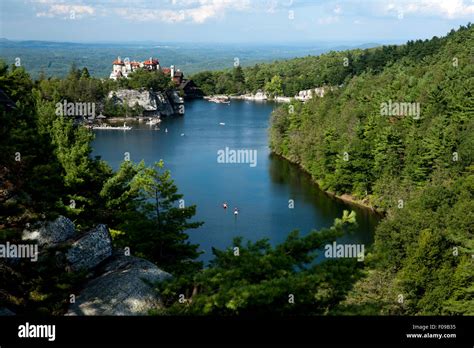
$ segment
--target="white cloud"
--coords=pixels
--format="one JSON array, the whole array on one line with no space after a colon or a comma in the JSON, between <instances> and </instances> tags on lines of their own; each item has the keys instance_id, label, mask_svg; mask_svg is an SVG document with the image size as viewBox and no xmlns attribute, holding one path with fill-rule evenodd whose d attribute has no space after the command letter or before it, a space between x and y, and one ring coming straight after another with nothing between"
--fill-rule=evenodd
<instances>
[{"instance_id":1,"label":"white cloud","mask_svg":"<svg viewBox=\"0 0 474 348\"><path fill-rule=\"evenodd\" d=\"M416 1L400 0L383 6L382 13L398 15L401 13L406 14L415 14L425 16L433 16L451 19L470 17L474 16L474 2L470 1L456 0L418 0Z\"/></svg>"},{"instance_id":2,"label":"white cloud","mask_svg":"<svg viewBox=\"0 0 474 348\"><path fill-rule=\"evenodd\" d=\"M95 10L93 7L84 5L73 5L61 4L53 3L49 2L50 6L46 11L37 12L36 15L39 17L69 17L80 18L87 15L95 15ZM48 1L40 0L40 3L45 3Z\"/></svg>"},{"instance_id":3,"label":"white cloud","mask_svg":"<svg viewBox=\"0 0 474 348\"><path fill-rule=\"evenodd\" d=\"M45 17L52 18L56 17L67 18L81 18L87 16L92 16L96 14L96 10L95 6L86 4L80 1L52 0L28 0L33 6L37 17Z\"/></svg>"},{"instance_id":4,"label":"white cloud","mask_svg":"<svg viewBox=\"0 0 474 348\"><path fill-rule=\"evenodd\" d=\"M228 12L248 12L273 13L290 9L307 7L321 16L315 21L322 25L338 22L344 17L357 17L361 18L382 17L395 17L402 18L409 15L421 17L438 17L450 19L465 18L472 18L474 14L474 1L468 0L331 0L321 3L310 0L186 0L109 0L105 1L93 0L25 0L32 4L37 16L42 17L67 17L73 10L78 18L89 16L109 16L113 15L133 21L157 21L171 23L179 23L184 22L201 24L213 19L223 19Z\"/></svg>"},{"instance_id":5,"label":"white cloud","mask_svg":"<svg viewBox=\"0 0 474 348\"><path fill-rule=\"evenodd\" d=\"M169 23L186 22L203 23L212 18L222 18L228 10L233 10L242 11L248 9L249 1L216 0L172 0L171 5L176 9L170 8L164 9L124 7L114 9L115 13L124 18L137 21L149 21L156 20Z\"/></svg>"},{"instance_id":6,"label":"white cloud","mask_svg":"<svg viewBox=\"0 0 474 348\"><path fill-rule=\"evenodd\" d=\"M202 23L212 18L216 18L223 17L228 10L243 11L249 9L250 2L241 0L237 1L231 0L199 0L196 7L183 9L184 16L185 20L189 19L193 22L198 23Z\"/></svg>"},{"instance_id":7,"label":"white cloud","mask_svg":"<svg viewBox=\"0 0 474 348\"><path fill-rule=\"evenodd\" d=\"M136 21L151 21L156 20L169 23L184 22L203 23L212 18L223 18L228 11L244 11L250 9L251 0L157 0L159 1L141 0L128 1L126 0L110 0L106 2L91 0L74 1L66 0L28 0L39 8L36 12L37 17L63 17L70 16L72 10L77 18L91 15L117 15L123 18Z\"/></svg>"}]
</instances>

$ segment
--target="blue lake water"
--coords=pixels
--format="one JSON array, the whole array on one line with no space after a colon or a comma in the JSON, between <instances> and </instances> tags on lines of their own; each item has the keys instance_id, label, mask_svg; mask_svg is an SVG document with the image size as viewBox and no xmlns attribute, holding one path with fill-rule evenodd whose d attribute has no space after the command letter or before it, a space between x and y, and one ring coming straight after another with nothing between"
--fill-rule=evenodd
<instances>
[{"instance_id":1,"label":"blue lake water","mask_svg":"<svg viewBox=\"0 0 474 348\"><path fill-rule=\"evenodd\" d=\"M369 211L352 206L328 196L312 183L310 177L294 165L270 153L268 146L268 131L270 115L276 104L241 101L234 101L229 105L212 103L202 100L186 102L185 116L164 119L159 130L154 130L144 123L129 123L134 129L127 131L95 130L96 138L93 143L94 155L99 155L116 169L124 158L124 152L130 152L131 160L137 162L144 159L147 164L163 159L184 198L186 205L197 205L196 220L203 221L205 225L189 232L191 242L199 244L204 253L201 258L206 261L211 258L211 247L223 248L231 247L233 237L240 236L253 241L268 237L273 244L284 241L289 232L298 228L303 235L312 230L331 226L334 219L342 215L343 210L355 210L357 214L358 228L355 233L341 238L338 242L362 243L367 246L373 242L373 232L379 218ZM257 150L257 161L254 167L247 163L234 164L217 162L218 150L231 149ZM289 208L289 199L294 200L294 209ZM240 211L236 218L233 213L235 206ZM222 207L223 202L227 202L229 207L226 211Z\"/></svg>"}]
</instances>

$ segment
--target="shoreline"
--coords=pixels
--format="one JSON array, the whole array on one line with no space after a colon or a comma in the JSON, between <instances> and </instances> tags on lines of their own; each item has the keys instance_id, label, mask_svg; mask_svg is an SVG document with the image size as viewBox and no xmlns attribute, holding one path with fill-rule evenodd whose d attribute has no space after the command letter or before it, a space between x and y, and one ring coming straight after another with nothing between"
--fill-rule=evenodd
<instances>
[{"instance_id":1,"label":"shoreline","mask_svg":"<svg viewBox=\"0 0 474 348\"><path fill-rule=\"evenodd\" d=\"M327 195L332 198L370 211L382 217L386 215L386 211L375 208L370 203L366 203L362 200L357 199L350 194L346 193L339 195L334 192L325 190L322 189L320 184L303 165L295 162L286 157L271 150L271 154L279 157L284 159L292 164L296 165L305 173L310 176L312 183L316 185L323 192ZM138 116L133 117L120 117L108 118L106 122L142 122L143 120L147 120L151 117ZM241 100L248 100L260 102L275 101L270 99L248 99L244 97L249 95L232 96L226 95L215 95L211 96L205 96L201 99L209 101L208 98L219 97L225 97L230 99Z\"/></svg>"},{"instance_id":2,"label":"shoreline","mask_svg":"<svg viewBox=\"0 0 474 348\"><path fill-rule=\"evenodd\" d=\"M355 198L350 194L345 193L341 195L336 194L335 192L324 190L322 189L320 184L309 172L306 168L299 163L297 163L280 154L277 153L270 149L271 154L279 157L289 162L290 163L295 165L306 174L310 176L312 183L316 185L323 193L334 199L368 210L382 217L386 216L386 211L378 209L369 204L365 203L361 200Z\"/></svg>"},{"instance_id":3,"label":"shoreline","mask_svg":"<svg viewBox=\"0 0 474 348\"><path fill-rule=\"evenodd\" d=\"M221 98L229 100L242 100L260 102L268 102L287 103L291 102L292 97L278 96L273 98L269 98L265 95L261 95L257 96L257 94L253 94L247 93L249 94L233 95L221 94L205 96L204 95L203 99L208 101L213 98Z\"/></svg>"}]
</instances>

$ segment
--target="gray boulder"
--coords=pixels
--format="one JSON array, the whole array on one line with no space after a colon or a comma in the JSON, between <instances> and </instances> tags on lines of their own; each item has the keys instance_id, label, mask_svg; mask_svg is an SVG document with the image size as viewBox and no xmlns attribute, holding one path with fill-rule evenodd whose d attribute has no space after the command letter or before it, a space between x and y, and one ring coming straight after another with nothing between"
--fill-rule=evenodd
<instances>
[{"instance_id":1,"label":"gray boulder","mask_svg":"<svg viewBox=\"0 0 474 348\"><path fill-rule=\"evenodd\" d=\"M73 271L84 269L90 270L112 255L112 243L109 231L106 225L100 224L72 244L66 254L66 258L70 265Z\"/></svg>"},{"instance_id":2,"label":"gray boulder","mask_svg":"<svg viewBox=\"0 0 474 348\"><path fill-rule=\"evenodd\" d=\"M39 224L38 228L28 229L23 231L22 238L24 240L36 240L39 245L43 245L52 246L62 243L71 238L75 235L75 227L73 222L69 219L63 216L59 216L56 220L44 223Z\"/></svg>"},{"instance_id":3,"label":"gray boulder","mask_svg":"<svg viewBox=\"0 0 474 348\"><path fill-rule=\"evenodd\" d=\"M146 260L130 256L118 255L108 260L101 268L99 276L87 283L82 291L76 298L75 303L71 305L66 315L72 316L81 315L104 315L121 316L146 315L150 309L161 307L161 302L151 284L170 278L170 274L161 270L154 264Z\"/></svg>"}]
</instances>

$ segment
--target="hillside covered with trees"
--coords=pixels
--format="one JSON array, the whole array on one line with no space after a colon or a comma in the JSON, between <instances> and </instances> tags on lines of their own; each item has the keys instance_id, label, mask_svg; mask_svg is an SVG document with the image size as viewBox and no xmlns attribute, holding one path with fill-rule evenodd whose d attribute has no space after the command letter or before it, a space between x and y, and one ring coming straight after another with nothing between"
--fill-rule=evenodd
<instances>
[{"instance_id":1,"label":"hillside covered with trees","mask_svg":"<svg viewBox=\"0 0 474 348\"><path fill-rule=\"evenodd\" d=\"M341 307L348 313L457 314L474 314L472 256L474 252L474 180L473 154L474 148L474 70L472 51L474 44L474 27L470 24L444 37L416 44L410 43L396 51L407 53L377 68L370 67L346 78L342 87L334 90L321 98L315 98L304 104L296 102L280 108L273 114L270 133L270 144L272 151L303 167L324 190L352 196L356 200L386 212L387 216L377 229L375 246L368 260L367 277L357 283L354 290ZM393 105L399 103L419 103L419 113L400 112L384 113L384 107L389 101ZM393 305L398 297L401 305Z\"/></svg>"},{"instance_id":2,"label":"hillside covered with trees","mask_svg":"<svg viewBox=\"0 0 474 348\"><path fill-rule=\"evenodd\" d=\"M217 71L205 71L194 74L191 79L208 95L219 94L233 94L254 93L260 90L273 94L276 89L277 95L293 97L300 91L326 85L333 86L339 86L354 76L367 72L377 73L382 71L386 65L405 59L410 58L415 61L434 53L446 44L450 35L455 35L453 30L448 37L440 38L435 37L430 40L422 40L410 41L405 45L386 45L376 48L333 51L316 56L310 56L266 63L257 64L250 67L242 67L238 64L232 69Z\"/></svg>"}]
</instances>

